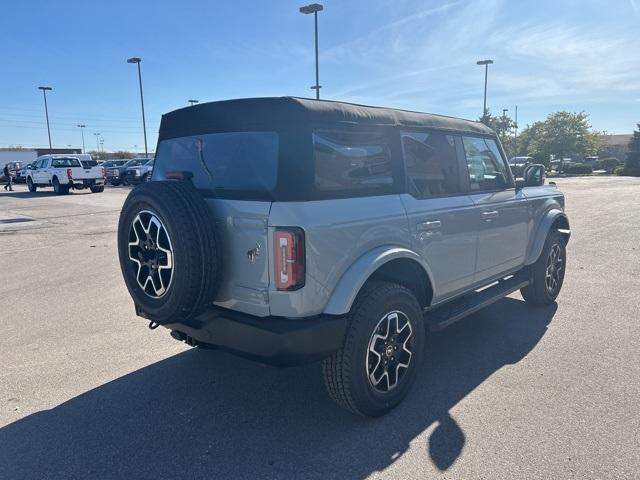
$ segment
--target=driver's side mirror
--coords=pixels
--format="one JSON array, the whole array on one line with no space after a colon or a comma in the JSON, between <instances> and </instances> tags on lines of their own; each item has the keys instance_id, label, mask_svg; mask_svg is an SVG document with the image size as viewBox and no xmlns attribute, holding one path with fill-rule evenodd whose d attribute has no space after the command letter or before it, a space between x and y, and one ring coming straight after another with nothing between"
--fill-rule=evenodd
<instances>
[{"instance_id":1,"label":"driver's side mirror","mask_svg":"<svg viewBox=\"0 0 640 480\"><path fill-rule=\"evenodd\" d=\"M520 189L525 187L536 186L543 186L546 178L546 170L543 164L531 164L524 169L523 176L523 180L516 180L516 189Z\"/></svg>"}]
</instances>

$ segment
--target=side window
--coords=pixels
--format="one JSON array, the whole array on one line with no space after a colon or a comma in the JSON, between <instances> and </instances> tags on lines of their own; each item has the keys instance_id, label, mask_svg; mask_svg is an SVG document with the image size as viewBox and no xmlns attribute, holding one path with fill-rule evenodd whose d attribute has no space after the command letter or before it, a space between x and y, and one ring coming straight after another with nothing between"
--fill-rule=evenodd
<instances>
[{"instance_id":1,"label":"side window","mask_svg":"<svg viewBox=\"0 0 640 480\"><path fill-rule=\"evenodd\" d=\"M402 146L409 192L417 198L458 193L461 192L455 144L453 136L435 132L417 132L401 131Z\"/></svg>"},{"instance_id":2,"label":"side window","mask_svg":"<svg viewBox=\"0 0 640 480\"><path fill-rule=\"evenodd\" d=\"M463 142L470 183L471 190L495 190L507 187L507 174L505 165L498 148L494 140L490 139L475 137L462 137Z\"/></svg>"},{"instance_id":3,"label":"side window","mask_svg":"<svg viewBox=\"0 0 640 480\"><path fill-rule=\"evenodd\" d=\"M393 178L390 148L386 136L381 132L366 132L348 131L318 130L313 133L313 142L315 165L315 187L320 191L356 195L371 195L391 193L393 186Z\"/></svg>"},{"instance_id":4,"label":"side window","mask_svg":"<svg viewBox=\"0 0 640 480\"><path fill-rule=\"evenodd\" d=\"M47 164L47 159L42 159L39 163L38 168L46 168Z\"/></svg>"}]
</instances>

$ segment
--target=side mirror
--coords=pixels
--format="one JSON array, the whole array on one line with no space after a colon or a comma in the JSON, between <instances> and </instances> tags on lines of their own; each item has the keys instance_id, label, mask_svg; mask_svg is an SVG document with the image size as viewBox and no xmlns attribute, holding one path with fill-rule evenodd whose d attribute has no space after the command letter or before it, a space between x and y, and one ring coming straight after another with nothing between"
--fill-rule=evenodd
<instances>
[{"instance_id":1,"label":"side mirror","mask_svg":"<svg viewBox=\"0 0 640 480\"><path fill-rule=\"evenodd\" d=\"M546 178L546 170L544 165L538 164L531 164L525 168L523 174L524 180L524 186L543 186Z\"/></svg>"}]
</instances>

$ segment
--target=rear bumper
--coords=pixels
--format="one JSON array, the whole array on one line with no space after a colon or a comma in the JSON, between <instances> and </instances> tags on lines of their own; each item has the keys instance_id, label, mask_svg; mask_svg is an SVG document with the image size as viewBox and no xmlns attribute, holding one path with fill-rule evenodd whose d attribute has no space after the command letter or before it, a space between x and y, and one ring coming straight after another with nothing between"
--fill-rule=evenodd
<instances>
[{"instance_id":1,"label":"rear bumper","mask_svg":"<svg viewBox=\"0 0 640 480\"><path fill-rule=\"evenodd\" d=\"M245 357L264 363L280 366L291 366L313 362L326 357L341 348L347 325L347 318L339 316L318 316L292 320L280 317L257 317L216 307L215 306L186 323L173 323L162 325L172 331L172 336L191 345L215 345ZM138 315L145 317L139 310Z\"/></svg>"},{"instance_id":2,"label":"rear bumper","mask_svg":"<svg viewBox=\"0 0 640 480\"><path fill-rule=\"evenodd\" d=\"M72 187L72 188L76 188L80 189L95 186L103 186L105 183L105 179L101 177L100 178L88 179L75 179L69 180L68 185Z\"/></svg>"}]
</instances>

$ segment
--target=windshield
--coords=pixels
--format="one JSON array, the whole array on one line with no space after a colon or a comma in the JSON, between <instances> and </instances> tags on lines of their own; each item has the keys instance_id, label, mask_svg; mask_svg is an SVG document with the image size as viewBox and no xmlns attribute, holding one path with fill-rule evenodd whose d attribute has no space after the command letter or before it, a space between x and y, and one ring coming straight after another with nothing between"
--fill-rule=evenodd
<instances>
[{"instance_id":1,"label":"windshield","mask_svg":"<svg viewBox=\"0 0 640 480\"><path fill-rule=\"evenodd\" d=\"M66 157L60 157L58 158L52 158L52 167L56 168L67 167L81 167L80 161L76 158Z\"/></svg>"}]
</instances>

